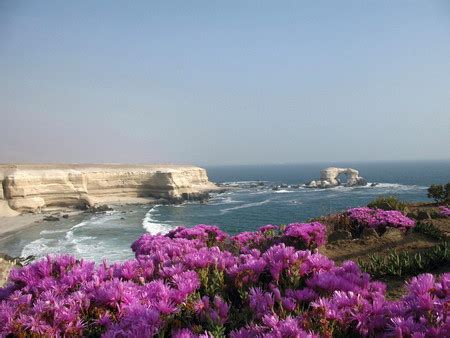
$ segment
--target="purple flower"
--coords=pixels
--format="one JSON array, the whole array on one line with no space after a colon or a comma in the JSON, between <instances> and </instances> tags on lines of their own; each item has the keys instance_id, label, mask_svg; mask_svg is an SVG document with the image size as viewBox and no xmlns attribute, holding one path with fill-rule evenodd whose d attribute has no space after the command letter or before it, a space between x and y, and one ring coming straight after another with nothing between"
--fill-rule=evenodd
<instances>
[{"instance_id":1,"label":"purple flower","mask_svg":"<svg viewBox=\"0 0 450 338\"><path fill-rule=\"evenodd\" d=\"M271 231L278 230L278 226L269 224L270 225L266 225L259 228L259 230L261 233L265 233Z\"/></svg>"},{"instance_id":2,"label":"purple flower","mask_svg":"<svg viewBox=\"0 0 450 338\"><path fill-rule=\"evenodd\" d=\"M261 318L263 316L267 313L272 311L274 304L273 294L267 292L263 292L260 288L256 287L257 288L251 288L249 294L249 304L250 308L255 314L257 318Z\"/></svg>"},{"instance_id":3,"label":"purple flower","mask_svg":"<svg viewBox=\"0 0 450 338\"><path fill-rule=\"evenodd\" d=\"M284 235L290 237L300 239L306 243L307 247L316 247L325 244L326 240L326 227L322 224L318 222L313 222L311 223L293 223L288 225L284 231Z\"/></svg>"},{"instance_id":4,"label":"purple flower","mask_svg":"<svg viewBox=\"0 0 450 338\"><path fill-rule=\"evenodd\" d=\"M350 220L362 226L366 226L374 228L381 231L388 227L395 227L400 229L405 230L409 229L415 226L415 221L405 216L402 212L395 210L391 210L373 209L366 207L361 207L359 208L354 208L347 210L347 215L349 216Z\"/></svg>"},{"instance_id":5,"label":"purple flower","mask_svg":"<svg viewBox=\"0 0 450 338\"><path fill-rule=\"evenodd\" d=\"M323 255L296 249L298 243L319 243L325 227L315 223L289 224L284 233L273 226L266 226L260 231L246 233L230 238L215 227L201 225L191 228L179 228L166 235L144 235L131 245L137 258L121 263L109 264L105 261L97 265L67 255L48 257L11 272L7 286L0 290L0 336L85 336L101 334L105 337L135 337L161 335L172 335L178 337L211 337L218 332L224 332L232 337L307 337L330 336L342 334L377 337L382 336L443 337L450 336L450 322L448 313L450 297L450 273L439 276L424 274L412 278L406 285L407 294L398 301L385 300L386 286L361 271L356 263L348 261L338 265ZM389 224L398 216L381 213L373 219L381 224ZM354 213L367 214L366 209Z\"/></svg>"},{"instance_id":6,"label":"purple flower","mask_svg":"<svg viewBox=\"0 0 450 338\"><path fill-rule=\"evenodd\" d=\"M445 217L450 217L450 208L446 206L441 206L439 207L440 213L441 215Z\"/></svg>"}]
</instances>

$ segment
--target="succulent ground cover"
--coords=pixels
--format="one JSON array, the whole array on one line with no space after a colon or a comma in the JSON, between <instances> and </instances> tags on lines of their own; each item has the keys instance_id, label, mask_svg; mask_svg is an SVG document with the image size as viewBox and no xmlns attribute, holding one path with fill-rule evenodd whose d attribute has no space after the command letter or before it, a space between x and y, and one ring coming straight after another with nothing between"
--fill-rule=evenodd
<instances>
[{"instance_id":1,"label":"succulent ground cover","mask_svg":"<svg viewBox=\"0 0 450 338\"><path fill-rule=\"evenodd\" d=\"M450 217L450 208L445 206L441 206L439 207L440 213L443 217Z\"/></svg>"},{"instance_id":2,"label":"succulent ground cover","mask_svg":"<svg viewBox=\"0 0 450 338\"><path fill-rule=\"evenodd\" d=\"M213 226L201 225L191 228L179 228L165 235L144 235L131 245L136 259L120 263L96 264L69 256L49 257L11 272L9 285L0 290L0 336L74 336L135 337L158 336L193 337L336 337L357 336L436 337L450 336L450 318L448 314L450 298L450 273L439 275L423 274L409 280L406 285L407 294L399 300L391 301L385 298L386 286L361 270L354 261L346 261L339 265L315 250L325 243L326 233L324 225L318 222L290 224L286 226L267 225L254 232L244 232L233 237Z\"/></svg>"},{"instance_id":3,"label":"succulent ground cover","mask_svg":"<svg viewBox=\"0 0 450 338\"><path fill-rule=\"evenodd\" d=\"M447 265L450 261L450 254L449 243L446 241L445 241L421 252L414 253L412 254L406 251L400 252L393 250L386 254L373 254L368 257L368 259L359 261L359 265L363 271L370 273L372 277L379 278L390 276L395 276L400 277L411 276L423 272L441 268Z\"/></svg>"},{"instance_id":4,"label":"succulent ground cover","mask_svg":"<svg viewBox=\"0 0 450 338\"><path fill-rule=\"evenodd\" d=\"M400 211L396 210L392 210L374 209L367 207L361 207L359 208L353 208L348 210L347 213L350 220L356 223L361 226L365 226L373 228L379 232L383 232L387 227L393 227L398 228L402 230L407 230L415 226L415 221L412 219L406 216Z\"/></svg>"}]
</instances>

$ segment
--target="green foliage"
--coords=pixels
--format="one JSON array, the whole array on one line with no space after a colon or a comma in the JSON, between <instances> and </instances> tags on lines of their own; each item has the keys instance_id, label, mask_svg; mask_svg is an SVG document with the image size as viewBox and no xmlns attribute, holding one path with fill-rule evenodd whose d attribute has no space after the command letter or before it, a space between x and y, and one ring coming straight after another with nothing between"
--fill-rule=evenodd
<instances>
[{"instance_id":1,"label":"green foliage","mask_svg":"<svg viewBox=\"0 0 450 338\"><path fill-rule=\"evenodd\" d=\"M445 238L445 234L438 228L431 223L419 223L413 228L413 232L421 233L427 236L437 240L444 240Z\"/></svg>"},{"instance_id":2,"label":"green foliage","mask_svg":"<svg viewBox=\"0 0 450 338\"><path fill-rule=\"evenodd\" d=\"M225 286L224 276L224 272L216 267L212 268L212 267L202 269L198 270L198 274L200 279L202 294L205 294L209 296L219 295L223 295Z\"/></svg>"},{"instance_id":3,"label":"green foliage","mask_svg":"<svg viewBox=\"0 0 450 338\"><path fill-rule=\"evenodd\" d=\"M209 333L215 338L224 338L226 337L225 330L224 326L220 325L216 325Z\"/></svg>"},{"instance_id":4,"label":"green foliage","mask_svg":"<svg viewBox=\"0 0 450 338\"><path fill-rule=\"evenodd\" d=\"M427 191L428 191L427 196L430 198L434 199L436 203L441 203L445 202L450 201L450 182L444 185L436 184L430 186Z\"/></svg>"},{"instance_id":5,"label":"green foliage","mask_svg":"<svg viewBox=\"0 0 450 338\"><path fill-rule=\"evenodd\" d=\"M383 255L375 254L370 256L368 261L360 261L358 262L362 270L371 274L374 278L378 278L386 276L392 276L403 277L418 274L425 271L429 271L432 269L450 265L450 251L448 241L439 244L421 253L417 253L413 255L406 252L397 253L396 251L392 251L387 255Z\"/></svg>"},{"instance_id":6,"label":"green foliage","mask_svg":"<svg viewBox=\"0 0 450 338\"><path fill-rule=\"evenodd\" d=\"M397 198L394 196L383 196L377 198L371 202L367 205L370 208L374 209L376 208L386 210L396 210L404 212L408 212L407 204L401 201Z\"/></svg>"}]
</instances>

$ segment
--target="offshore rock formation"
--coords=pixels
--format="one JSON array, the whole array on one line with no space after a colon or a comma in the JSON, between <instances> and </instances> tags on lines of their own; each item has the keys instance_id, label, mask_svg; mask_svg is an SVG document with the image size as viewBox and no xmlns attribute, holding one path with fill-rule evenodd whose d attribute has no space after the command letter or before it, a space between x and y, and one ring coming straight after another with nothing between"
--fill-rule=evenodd
<instances>
[{"instance_id":1,"label":"offshore rock formation","mask_svg":"<svg viewBox=\"0 0 450 338\"><path fill-rule=\"evenodd\" d=\"M339 175L344 174L347 176L347 180L344 186L363 186L367 185L367 181L363 177L359 176L359 172L357 170L350 168L344 168L331 167L321 170L320 180L314 180L305 185L306 187L313 188L326 188L333 187L341 185L341 182L338 177Z\"/></svg>"},{"instance_id":2,"label":"offshore rock formation","mask_svg":"<svg viewBox=\"0 0 450 338\"><path fill-rule=\"evenodd\" d=\"M172 203L181 202L185 200L201 200L208 197L208 192L218 189L216 185L210 182L204 169L192 166L160 165L119 165L115 164L85 165L69 164L49 165L0 165L0 179L2 186L0 197L0 214L13 216L15 212L35 212L48 207L90 207L104 203L131 203L148 202L152 199L163 199Z\"/></svg>"}]
</instances>

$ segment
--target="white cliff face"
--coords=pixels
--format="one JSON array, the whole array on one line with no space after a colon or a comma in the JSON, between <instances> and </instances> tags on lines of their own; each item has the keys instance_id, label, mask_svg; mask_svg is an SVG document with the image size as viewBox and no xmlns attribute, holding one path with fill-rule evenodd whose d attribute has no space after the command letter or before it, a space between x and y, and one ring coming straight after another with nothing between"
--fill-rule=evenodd
<instances>
[{"instance_id":1,"label":"white cliff face","mask_svg":"<svg viewBox=\"0 0 450 338\"><path fill-rule=\"evenodd\" d=\"M321 170L320 180L315 180L310 182L305 186L312 188L326 188L341 185L341 183L338 177L342 174L347 175L347 181L344 186L362 186L367 185L367 181L363 177L359 176L359 172L357 170L350 168L344 168L330 167L325 169Z\"/></svg>"},{"instance_id":2,"label":"white cliff face","mask_svg":"<svg viewBox=\"0 0 450 338\"><path fill-rule=\"evenodd\" d=\"M209 181L205 170L199 167L187 166L181 166L123 165L2 165L0 169L0 177L2 184L2 193L0 199L3 203L7 202L11 209L21 212L34 212L46 207L68 207L91 206L102 203L125 202L129 200L134 201L140 198L162 198L172 201L178 201L204 198L208 191L218 189L215 185Z\"/></svg>"}]
</instances>

